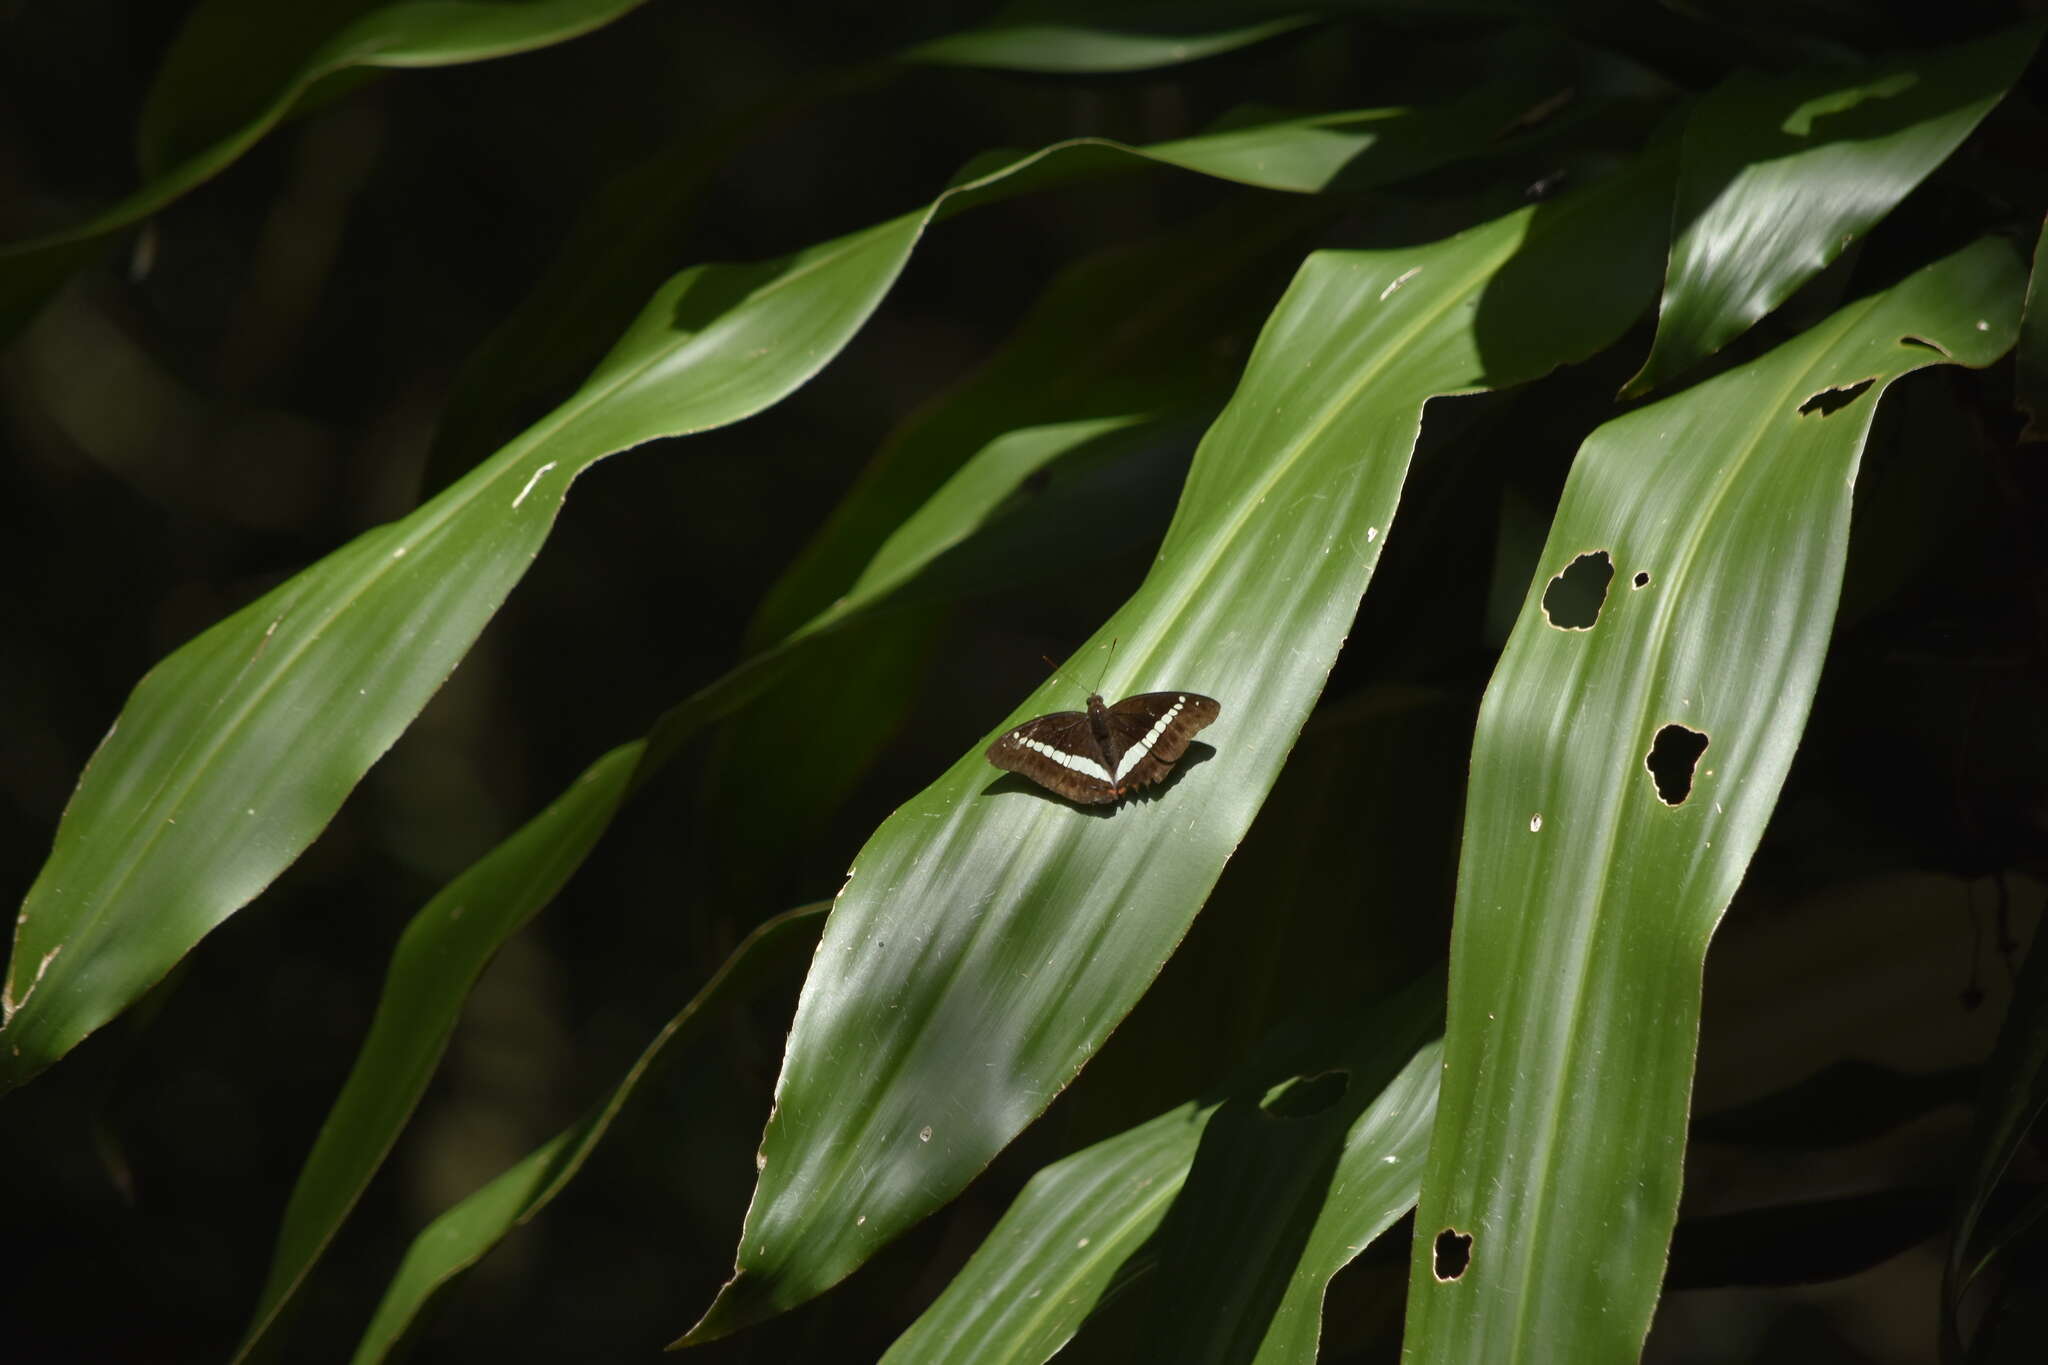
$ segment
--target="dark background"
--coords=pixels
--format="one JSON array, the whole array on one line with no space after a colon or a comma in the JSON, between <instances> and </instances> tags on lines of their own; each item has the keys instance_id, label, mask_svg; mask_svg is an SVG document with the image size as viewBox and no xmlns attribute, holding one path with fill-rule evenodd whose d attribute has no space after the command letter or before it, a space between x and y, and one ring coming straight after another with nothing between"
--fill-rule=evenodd
<instances>
[{"instance_id":1,"label":"dark background","mask_svg":"<svg viewBox=\"0 0 2048 1365\"><path fill-rule=\"evenodd\" d=\"M77 773L139 675L190 636L481 456L564 392L467 363L570 243L575 220L611 176L703 144L756 101L981 18L983 5L650 7L603 31L526 57L379 78L288 125L86 273L1 360L0 873L27 888ZM891 429L989 355L1062 265L1254 193L1163 174L1025 199L951 221L927 238L881 312L815 383L740 426L630 451L581 479L544 554L457 674L304 858L132 1015L0 1107L0 1214L15 1260L0 1286L0 1352L12 1360L220 1360L246 1324L290 1183L366 1029L390 946L414 909L609 749L737 660L752 611ZM1792 782L1710 964L1696 1139L1673 1285L1822 1278L1819 1288L1674 1291L1652 1342L1657 1360L1925 1360L1940 1228L1974 1089L2043 893L2043 448L2014 448L2008 370L1907 379L1887 399L1868 459L1840 633ZM1072 1091L964 1198L817 1305L698 1355L705 1360L871 1360L933 1296L1037 1165L1193 1095L1291 1004L1379 990L1426 965L1444 938L1470 719L1573 450L1645 351L1647 329L1605 358L1521 392L1433 405L1400 523L1346 654L1267 814L1159 987ZM1132 510L1133 533L960 610L903 665L903 724L848 796L800 834L735 829L697 749L631 806L565 893L493 965L413 1126L304 1295L288 1358L342 1359L417 1227L582 1111L754 922L832 892L874 824L987 729L1139 581L1167 507ZM978 152L1092 132L1140 142L1190 134L1239 103L1361 108L1452 95L1485 25L1393 21L1304 34L1177 70L1088 80L908 69L735 143L686 206L644 225L649 264L600 340L669 272L698 261L765 259L905 211ZM419 1359L645 1359L694 1319L728 1269L796 981L655 1086L568 1194L470 1276L428 1332ZM135 184L134 128L183 6L69 2L0 6L0 240L75 222ZM2031 85L1804 306L1866 291L1977 232L2041 221L2037 65ZM1327 1359L1390 1359L1402 1305L1405 1227L1332 1287ZM1459 171L1345 205L1319 240L1357 246L1525 185ZM1856 1193L1886 1195L1846 1224L1731 1229L1714 1215ZM1649 32L1619 44L1681 89L1712 81L1730 54L1678 53ZM1873 47L1948 38L1943 16L1874 5ZM594 357L568 317L549 361L571 386ZM1407 850L1397 867L1359 861L1361 828ZM1220 349L1242 355L1263 303ZM1730 361L1784 335L1768 323Z\"/></svg>"}]
</instances>

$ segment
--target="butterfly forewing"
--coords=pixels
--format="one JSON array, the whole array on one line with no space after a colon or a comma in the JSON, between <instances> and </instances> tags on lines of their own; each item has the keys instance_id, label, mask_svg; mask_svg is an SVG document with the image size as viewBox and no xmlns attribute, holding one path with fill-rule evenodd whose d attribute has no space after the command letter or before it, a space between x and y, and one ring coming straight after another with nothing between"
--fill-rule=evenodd
<instances>
[{"instance_id":1,"label":"butterfly forewing","mask_svg":"<svg viewBox=\"0 0 2048 1365\"><path fill-rule=\"evenodd\" d=\"M998 767L1026 777L1068 799L1085 804L1099 804L1115 800L1117 795L1107 759L1097 744L1086 712L1053 713L1027 722L997 740L987 751L988 760Z\"/></svg>"}]
</instances>

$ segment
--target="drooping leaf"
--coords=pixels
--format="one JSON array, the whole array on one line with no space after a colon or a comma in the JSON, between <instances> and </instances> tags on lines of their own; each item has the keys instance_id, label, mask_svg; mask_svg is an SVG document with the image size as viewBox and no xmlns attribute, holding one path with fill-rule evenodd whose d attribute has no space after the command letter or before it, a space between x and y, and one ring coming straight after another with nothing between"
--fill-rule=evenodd
<instances>
[{"instance_id":1,"label":"drooping leaf","mask_svg":"<svg viewBox=\"0 0 2048 1365\"><path fill-rule=\"evenodd\" d=\"M543 544L570 483L600 458L636 444L731 423L778 401L817 373L867 320L935 215L1008 195L1021 175L1038 185L1056 177L1040 164L1059 161L1078 173L1146 154L1113 144L1078 141L1025 156L949 189L921 210L769 263L694 267L665 284L581 390L527 433L410 515L367 533L178 649L144 678L88 767L62 819L52 854L24 903L0 1006L0 1090L23 1082L127 1005L209 931L265 887L318 833L362 774L398 736L461 657ZM1169 164L1200 168L1201 144L1179 142Z\"/></svg>"},{"instance_id":2,"label":"drooping leaf","mask_svg":"<svg viewBox=\"0 0 2048 1365\"><path fill-rule=\"evenodd\" d=\"M1267 325L1232 402L1204 440L1150 576L1082 652L1092 666L1112 637L1121 641L1102 690L1116 695L1184 685L1223 699L1211 761L1183 761L1180 779L1153 797L1087 815L995 774L976 748L886 822L859 856L836 906L794 1024L734 1279L685 1341L715 1338L814 1296L957 1191L1067 1082L1134 1001L1180 937L1256 811L1321 687L1377 558L1427 398L1528 377L1607 344L1636 313L1656 266L1661 164L1425 247L1312 256ZM1078 700L1049 684L997 728Z\"/></svg>"},{"instance_id":3,"label":"drooping leaf","mask_svg":"<svg viewBox=\"0 0 2048 1365\"><path fill-rule=\"evenodd\" d=\"M1453 945L1445 1083L1418 1219L1405 1350L1412 1361L1627 1360L1639 1354L1655 1303L1676 1210L1706 945L1762 833L1802 730L1834 619L1856 466L1883 387L1930 363L1988 364L2012 344L2020 277L2008 247L1985 240L1838 314L1753 363L1601 427L1580 449L1535 582L1486 696L1475 741ZM1546 616L1552 576L1603 556L1612 576L1591 626L1564 630Z\"/></svg>"},{"instance_id":4,"label":"drooping leaf","mask_svg":"<svg viewBox=\"0 0 2048 1365\"><path fill-rule=\"evenodd\" d=\"M353 1358L356 1365L385 1360L436 1296L516 1227L533 1219L574 1178L640 1084L649 1077L657 1063L693 1042L700 1033L793 965L813 940L827 906L821 904L790 911L762 923L742 941L716 973L652 1040L617 1085L592 1112L441 1215L417 1236L377 1309ZM245 1355L255 1339L254 1333L238 1355Z\"/></svg>"},{"instance_id":5,"label":"drooping leaf","mask_svg":"<svg viewBox=\"0 0 2048 1365\"><path fill-rule=\"evenodd\" d=\"M362 0L327 0L316 7L269 5L253 0L217 0L196 10L175 45L149 101L140 142L145 182L125 199L80 225L0 248L0 342L25 325L69 274L94 256L113 234L137 225L231 165L280 123L317 85L355 69L430 67L487 60L552 45L600 28L637 8L645 0L476 0L367 4Z\"/></svg>"},{"instance_id":6,"label":"drooping leaf","mask_svg":"<svg viewBox=\"0 0 2048 1365\"><path fill-rule=\"evenodd\" d=\"M1676 230L1657 332L1650 355L1623 392L1635 395L1664 384L1719 349L1772 310L1870 228L1955 150L2024 70L2042 31L2030 25L1936 52L1917 53L1862 68L1824 68L1782 76L1738 75L1700 101L1686 127L1674 217Z\"/></svg>"}]
</instances>

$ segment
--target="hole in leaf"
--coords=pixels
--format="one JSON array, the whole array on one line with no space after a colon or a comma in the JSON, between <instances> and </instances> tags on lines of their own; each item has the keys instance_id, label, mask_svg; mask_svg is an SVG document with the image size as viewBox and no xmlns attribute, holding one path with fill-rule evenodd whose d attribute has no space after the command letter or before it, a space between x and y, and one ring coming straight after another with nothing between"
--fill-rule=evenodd
<instances>
[{"instance_id":1,"label":"hole in leaf","mask_svg":"<svg viewBox=\"0 0 2048 1365\"><path fill-rule=\"evenodd\" d=\"M1865 379L1852 384L1830 388L1816 393L1807 399L1798 410L1802 416L1817 412L1824 418L1848 406L1870 388L1875 380Z\"/></svg>"},{"instance_id":2,"label":"hole in leaf","mask_svg":"<svg viewBox=\"0 0 2048 1365\"><path fill-rule=\"evenodd\" d=\"M1903 346L1910 346L1923 348L1931 350L1946 357L1950 355L1947 349L1929 340L1916 336L1906 335L1900 337L1899 344Z\"/></svg>"},{"instance_id":3,"label":"hole in leaf","mask_svg":"<svg viewBox=\"0 0 2048 1365\"><path fill-rule=\"evenodd\" d=\"M1433 1273L1438 1282L1448 1282L1458 1280L1469 1267L1473 1237L1446 1227L1434 1240Z\"/></svg>"},{"instance_id":4,"label":"hole in leaf","mask_svg":"<svg viewBox=\"0 0 2048 1365\"><path fill-rule=\"evenodd\" d=\"M1562 571L1550 580L1542 599L1542 608L1550 625L1561 630L1588 630L1596 623L1614 572L1612 560L1605 550L1580 554Z\"/></svg>"},{"instance_id":5,"label":"hole in leaf","mask_svg":"<svg viewBox=\"0 0 2048 1365\"><path fill-rule=\"evenodd\" d=\"M1334 1069L1311 1076L1295 1078L1276 1088L1261 1105L1263 1111L1273 1117L1285 1119L1307 1118L1328 1109L1342 1099L1349 1085L1349 1073L1341 1069Z\"/></svg>"},{"instance_id":6,"label":"hole in leaf","mask_svg":"<svg viewBox=\"0 0 2048 1365\"><path fill-rule=\"evenodd\" d=\"M1644 764L1652 776L1660 800L1671 806L1681 805L1690 795L1697 763L1711 742L1706 734L1672 722L1658 730Z\"/></svg>"},{"instance_id":7,"label":"hole in leaf","mask_svg":"<svg viewBox=\"0 0 2048 1365\"><path fill-rule=\"evenodd\" d=\"M1646 571L1638 571L1632 578L1632 587L1638 590L1649 585L1652 576Z\"/></svg>"}]
</instances>

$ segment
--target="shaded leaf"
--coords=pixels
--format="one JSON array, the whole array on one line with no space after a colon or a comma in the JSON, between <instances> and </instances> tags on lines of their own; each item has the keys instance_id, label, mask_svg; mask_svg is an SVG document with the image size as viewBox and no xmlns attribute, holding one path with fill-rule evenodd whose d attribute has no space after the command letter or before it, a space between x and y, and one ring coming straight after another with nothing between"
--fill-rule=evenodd
<instances>
[{"instance_id":1,"label":"shaded leaf","mask_svg":"<svg viewBox=\"0 0 2048 1365\"><path fill-rule=\"evenodd\" d=\"M2045 220L2034 251L2016 357L2016 384L2018 407L2029 417L2021 440L2048 441L2048 282L2048 221Z\"/></svg>"},{"instance_id":2,"label":"shaded leaf","mask_svg":"<svg viewBox=\"0 0 2048 1365\"><path fill-rule=\"evenodd\" d=\"M888 1365L946 1362L1041 1362L1060 1350L1096 1308L1140 1279L1158 1296L1214 1327L1222 1316L1220 1301L1202 1299L1197 1285L1216 1270L1209 1258L1220 1256L1239 1272L1251 1268L1247 1244L1236 1239L1204 1248L1196 1241L1213 1212L1206 1197L1243 1176L1256 1188L1295 1176L1274 1140L1331 1142L1324 1186L1298 1207L1279 1211L1283 1219L1305 1212L1313 1225L1291 1258L1274 1265L1285 1294L1271 1341L1306 1342L1308 1355L1274 1354L1263 1359L1312 1359L1322 1294L1329 1277L1412 1203L1432 1112L1439 1051L1433 1042L1413 1049L1441 1015L1441 978L1433 976L1319 1032L1325 1041L1305 1045L1283 1028L1227 1090L1241 1099L1190 1103L1046 1167L1033 1178L961 1272L887 1353ZM1356 1084L1320 1115L1283 1119L1288 1093L1319 1081L1273 1084L1272 1077L1296 1069L1326 1078L1334 1066L1348 1069ZM1239 1207L1253 1225L1270 1217L1253 1192ZM1216 1119L1242 1132L1220 1137ZM1267 1323L1251 1324L1253 1347Z\"/></svg>"},{"instance_id":3,"label":"shaded leaf","mask_svg":"<svg viewBox=\"0 0 2048 1365\"><path fill-rule=\"evenodd\" d=\"M756 927L701 989L656 1035L618 1084L591 1113L434 1220L415 1238L352 1358L359 1365L388 1358L433 1299L515 1227L531 1220L573 1179L637 1088L664 1057L693 1042L711 1022L725 1016L792 965L812 942L827 907L822 904L786 912Z\"/></svg>"},{"instance_id":4,"label":"shaded leaf","mask_svg":"<svg viewBox=\"0 0 2048 1365\"><path fill-rule=\"evenodd\" d=\"M317 84L355 68L432 67L485 60L544 47L582 35L636 9L644 0L553 0L364 4L362 0L326 0L315 8L266 5L257 0L218 0L197 10L173 48L149 101L141 137L145 183L116 205L75 227L0 248L0 342L25 325L65 278L99 251L112 234L136 225L227 168L281 122Z\"/></svg>"},{"instance_id":5,"label":"shaded leaf","mask_svg":"<svg viewBox=\"0 0 2048 1365\"><path fill-rule=\"evenodd\" d=\"M1579 451L1539 571L1485 698L1475 742L1453 943L1445 1086L1420 1209L1410 1284L1406 1351L1413 1360L1634 1359L1649 1325L1676 1210L1706 946L1769 817L1811 703L1839 595L1855 469L1884 385L1934 362L1987 365L2011 344L2020 276L2008 247L1987 239L1840 313L1755 362L1600 427ZM1549 577L1593 550L1610 556L1617 576L1595 625L1558 630L1542 614ZM1439 1278L1438 1239L1471 1238L1463 1273ZM1830 413L1816 396L1854 394Z\"/></svg>"},{"instance_id":6,"label":"shaded leaf","mask_svg":"<svg viewBox=\"0 0 2048 1365\"><path fill-rule=\"evenodd\" d=\"M1095 74L1154 69L1221 54L1318 22L1317 8L1283 0L1194 0L1175 3L1158 0L1120 0L1116 3L1077 5L1059 0L1013 0L982 26L924 42L906 52L904 60L934 64L1065 74Z\"/></svg>"},{"instance_id":7,"label":"shaded leaf","mask_svg":"<svg viewBox=\"0 0 2048 1365\"><path fill-rule=\"evenodd\" d=\"M1441 1045L1433 1039L1409 1055L1419 1033L1435 1032L1442 1000L1442 976L1434 973L1388 1000L1370 1026L1345 1039L1348 1052L1260 1103L1227 1102L1206 1128L1185 1185L1159 1234L1150 1337L1160 1344L1160 1358L1189 1362L1257 1361L1262 1365L1314 1365L1320 1336L1324 1294L1331 1279L1414 1205L1427 1152L1441 1065Z\"/></svg>"},{"instance_id":8,"label":"shaded leaf","mask_svg":"<svg viewBox=\"0 0 2048 1365\"><path fill-rule=\"evenodd\" d=\"M1942 1314L1944 1350L1953 1360L1960 1352L1963 1301L1975 1281L1986 1272L2002 1247L2048 1213L2048 1198L2038 1198L1997 1227L1987 1224L1986 1211L2031 1131L2048 1107L2048 947L2038 932L2021 970L1997 1044L1985 1072L1972 1145L1973 1157L1956 1204L1944 1277Z\"/></svg>"}]
</instances>

